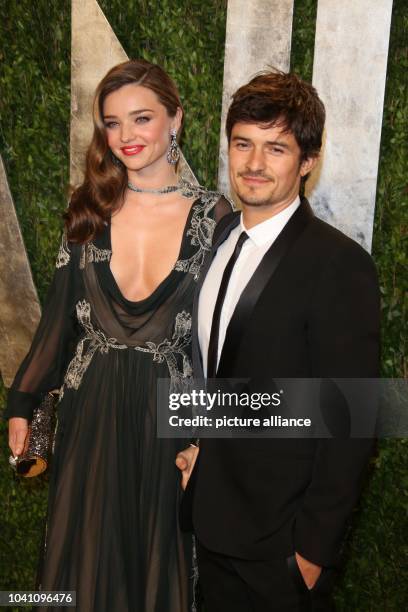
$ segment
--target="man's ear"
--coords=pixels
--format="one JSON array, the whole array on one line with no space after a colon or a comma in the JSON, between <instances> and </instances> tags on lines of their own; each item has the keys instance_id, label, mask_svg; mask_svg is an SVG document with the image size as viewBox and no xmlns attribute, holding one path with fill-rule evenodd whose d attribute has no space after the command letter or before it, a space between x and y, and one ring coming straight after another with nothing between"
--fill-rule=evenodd
<instances>
[{"instance_id":1,"label":"man's ear","mask_svg":"<svg viewBox=\"0 0 408 612\"><path fill-rule=\"evenodd\" d=\"M309 157L304 160L301 164L300 169L300 173L301 177L303 177L310 173L317 163L319 159L319 156L312 156L314 157Z\"/></svg>"}]
</instances>

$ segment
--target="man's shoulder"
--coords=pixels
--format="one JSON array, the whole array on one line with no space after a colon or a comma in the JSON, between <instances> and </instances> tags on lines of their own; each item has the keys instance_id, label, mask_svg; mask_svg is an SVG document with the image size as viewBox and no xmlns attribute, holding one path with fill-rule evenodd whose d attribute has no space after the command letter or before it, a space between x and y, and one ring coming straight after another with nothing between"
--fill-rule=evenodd
<instances>
[{"instance_id":1,"label":"man's shoulder","mask_svg":"<svg viewBox=\"0 0 408 612\"><path fill-rule=\"evenodd\" d=\"M320 249L323 249L334 254L340 252L353 254L362 257L371 259L370 254L355 240L329 223L317 217L313 217L312 221L309 225L308 239Z\"/></svg>"},{"instance_id":2,"label":"man's shoulder","mask_svg":"<svg viewBox=\"0 0 408 612\"><path fill-rule=\"evenodd\" d=\"M305 248L309 249L315 252L316 257L325 265L333 264L337 267L348 269L355 267L369 268L372 272L376 273L376 268L372 257L369 252L356 241L335 227L317 217L314 216L305 233Z\"/></svg>"}]
</instances>

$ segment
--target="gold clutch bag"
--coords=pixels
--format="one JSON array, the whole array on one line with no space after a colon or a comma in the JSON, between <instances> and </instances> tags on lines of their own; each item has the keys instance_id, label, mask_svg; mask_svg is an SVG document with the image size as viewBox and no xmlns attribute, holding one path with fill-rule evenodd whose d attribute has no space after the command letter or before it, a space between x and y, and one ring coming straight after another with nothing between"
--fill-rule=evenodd
<instances>
[{"instance_id":1,"label":"gold clutch bag","mask_svg":"<svg viewBox=\"0 0 408 612\"><path fill-rule=\"evenodd\" d=\"M16 459L15 468L18 474L25 477L33 477L38 475L46 470L52 453L56 424L56 412L55 408L58 400L58 393L52 392L46 394L40 405L34 410L32 420L30 424L23 453Z\"/></svg>"}]
</instances>

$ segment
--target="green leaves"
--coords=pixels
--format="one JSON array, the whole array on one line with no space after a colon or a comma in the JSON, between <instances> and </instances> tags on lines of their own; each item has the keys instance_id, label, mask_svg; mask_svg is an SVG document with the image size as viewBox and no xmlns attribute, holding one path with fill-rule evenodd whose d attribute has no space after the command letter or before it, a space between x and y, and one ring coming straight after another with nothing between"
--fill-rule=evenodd
<instances>
[{"instance_id":1,"label":"green leaves","mask_svg":"<svg viewBox=\"0 0 408 612\"><path fill-rule=\"evenodd\" d=\"M0 80L0 145L25 242L28 251L36 285L42 300L48 286L53 267L53 255L57 251L58 237L62 227L61 214L65 207L68 182L70 101L70 67L69 60L70 38L70 5L63 0L31 3L26 0L18 3L10 2L6 20L0 24L1 55Z\"/></svg>"},{"instance_id":2,"label":"green leaves","mask_svg":"<svg viewBox=\"0 0 408 612\"><path fill-rule=\"evenodd\" d=\"M17 3L10 0L0 25L0 147L39 295L43 300L54 266L54 255L57 250L62 225L61 214L65 207L68 181L70 98L70 3L60 0L33 3L23 0ZM0 589L33 589L47 501L48 477L42 476L31 481L15 476L8 464L7 425L0 420L0 498L1 502L0 557ZM4 387L0 385L0 414L5 400Z\"/></svg>"},{"instance_id":3,"label":"green leaves","mask_svg":"<svg viewBox=\"0 0 408 612\"><path fill-rule=\"evenodd\" d=\"M408 250L407 245L408 221L408 89L406 78L406 67L408 60L408 17L402 2L394 2L389 53L382 133L373 243L373 255L378 267L382 293L382 310L383 314L382 337L383 375L390 377L406 377L408 373L406 330L407 324L407 289Z\"/></svg>"}]
</instances>

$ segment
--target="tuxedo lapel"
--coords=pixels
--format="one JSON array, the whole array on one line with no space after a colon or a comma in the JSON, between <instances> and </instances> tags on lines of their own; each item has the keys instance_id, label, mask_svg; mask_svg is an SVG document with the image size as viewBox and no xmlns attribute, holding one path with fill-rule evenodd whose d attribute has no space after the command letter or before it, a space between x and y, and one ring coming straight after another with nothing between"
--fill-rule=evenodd
<instances>
[{"instance_id":1,"label":"tuxedo lapel","mask_svg":"<svg viewBox=\"0 0 408 612\"><path fill-rule=\"evenodd\" d=\"M199 379L204 378L201 353L199 345L198 332L198 313L199 295L209 269L220 245L224 242L231 232L240 222L240 211L237 211L221 219L215 231L215 238L211 249L203 263L198 281L193 304L192 317L192 355L194 376Z\"/></svg>"},{"instance_id":2,"label":"tuxedo lapel","mask_svg":"<svg viewBox=\"0 0 408 612\"><path fill-rule=\"evenodd\" d=\"M242 330L246 330L252 313L259 298L284 257L301 234L308 223L313 217L313 213L307 200L302 197L302 202L262 259L254 274L241 294L227 329L217 372L217 377L226 377L236 359L243 334Z\"/></svg>"}]
</instances>

